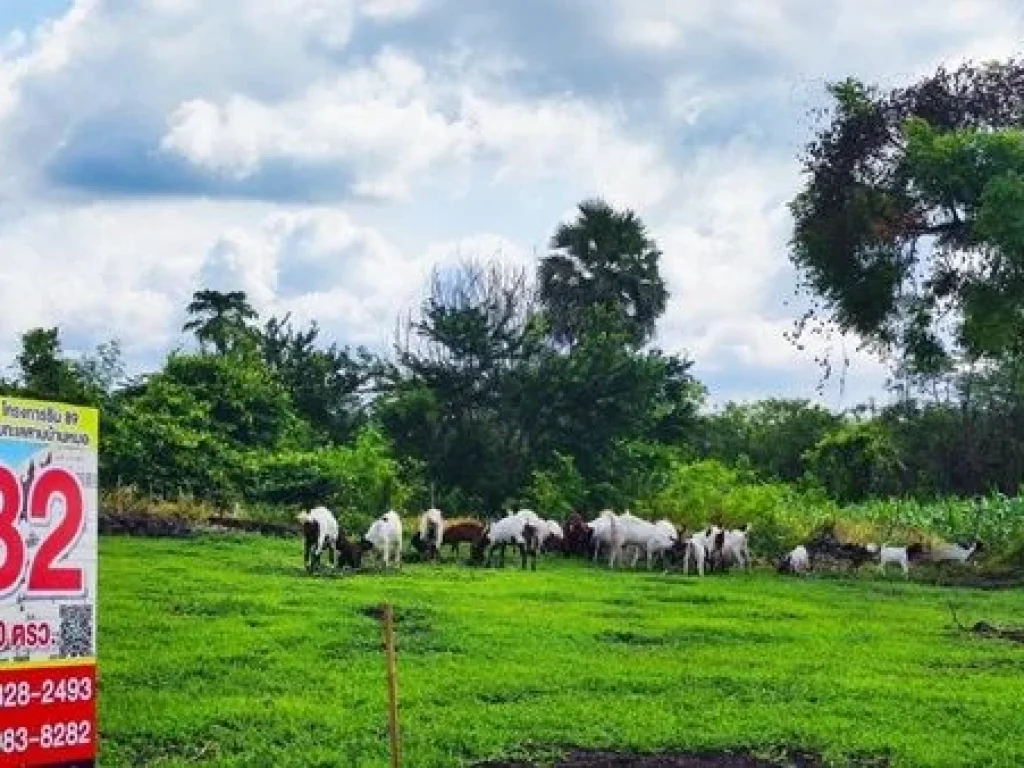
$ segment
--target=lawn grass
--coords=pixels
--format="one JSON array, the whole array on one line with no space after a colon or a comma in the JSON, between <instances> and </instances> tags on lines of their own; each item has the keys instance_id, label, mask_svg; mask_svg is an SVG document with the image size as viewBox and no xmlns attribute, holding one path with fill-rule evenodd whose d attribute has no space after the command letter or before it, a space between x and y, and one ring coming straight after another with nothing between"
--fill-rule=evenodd
<instances>
[{"instance_id":1,"label":"lawn grass","mask_svg":"<svg viewBox=\"0 0 1024 768\"><path fill-rule=\"evenodd\" d=\"M644 749L798 746L843 759L859 755L889 757L896 766L1024 766L1024 647L954 630L945 601L954 600L964 623L1024 624L1024 592L940 588L871 577L791 579L770 572L696 579L641 572L618 572L553 558L541 559L538 572L410 564L399 574L308 578L301 569L301 543L241 536L191 540L102 538L99 617L101 766L386 766L385 672L379 624L368 612L384 600L394 601L398 615L401 712L406 767L456 766L559 744Z\"/></svg>"}]
</instances>

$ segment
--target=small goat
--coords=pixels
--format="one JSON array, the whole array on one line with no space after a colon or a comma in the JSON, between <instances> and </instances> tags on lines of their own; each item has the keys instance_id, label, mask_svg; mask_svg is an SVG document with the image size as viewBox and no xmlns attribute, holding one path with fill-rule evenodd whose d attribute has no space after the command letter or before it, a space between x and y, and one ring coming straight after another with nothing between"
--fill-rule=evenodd
<instances>
[{"instance_id":1,"label":"small goat","mask_svg":"<svg viewBox=\"0 0 1024 768\"><path fill-rule=\"evenodd\" d=\"M809 572L811 566L809 553L807 548L803 545L799 545L782 558L777 569L779 573L784 573L803 574Z\"/></svg>"},{"instance_id":2,"label":"small goat","mask_svg":"<svg viewBox=\"0 0 1024 768\"><path fill-rule=\"evenodd\" d=\"M540 545L541 551L555 551L562 548L564 544L564 533L562 528L557 521L550 519L542 520L543 524L540 534Z\"/></svg>"},{"instance_id":3,"label":"small goat","mask_svg":"<svg viewBox=\"0 0 1024 768\"><path fill-rule=\"evenodd\" d=\"M900 547L884 545L878 550L880 573L885 574L887 570L887 566L892 564L900 566L905 578L909 578L909 565L925 558L926 551L923 545L918 542L907 546Z\"/></svg>"},{"instance_id":4,"label":"small goat","mask_svg":"<svg viewBox=\"0 0 1024 768\"><path fill-rule=\"evenodd\" d=\"M711 560L712 570L725 570L729 565L736 563L744 570L750 570L752 564L749 552L749 524L745 524L742 528L729 530L712 527L711 537Z\"/></svg>"}]
</instances>

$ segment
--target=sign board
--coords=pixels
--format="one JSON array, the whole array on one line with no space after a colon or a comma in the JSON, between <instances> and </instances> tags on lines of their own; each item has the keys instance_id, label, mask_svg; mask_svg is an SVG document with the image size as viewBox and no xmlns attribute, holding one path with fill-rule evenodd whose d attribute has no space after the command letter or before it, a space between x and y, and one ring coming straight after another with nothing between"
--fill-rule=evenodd
<instances>
[{"instance_id":1,"label":"sign board","mask_svg":"<svg viewBox=\"0 0 1024 768\"><path fill-rule=\"evenodd\" d=\"M96 624L98 493L98 413L95 409L0 396L0 766L45 766L96 759Z\"/></svg>"}]
</instances>

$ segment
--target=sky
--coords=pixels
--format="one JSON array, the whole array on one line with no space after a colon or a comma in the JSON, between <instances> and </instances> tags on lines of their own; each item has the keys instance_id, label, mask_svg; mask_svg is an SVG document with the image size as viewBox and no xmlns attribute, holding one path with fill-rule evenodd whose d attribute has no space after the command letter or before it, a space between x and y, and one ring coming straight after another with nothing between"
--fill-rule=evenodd
<instances>
[{"instance_id":1,"label":"sky","mask_svg":"<svg viewBox=\"0 0 1024 768\"><path fill-rule=\"evenodd\" d=\"M886 87L907 83L945 64L1012 56L1019 52L1024 8L1017 0L443 0L0 0L0 362L14 359L20 334L30 327L59 325L68 351L87 351L106 339L118 338L133 371L153 369L170 349L183 344L184 307L196 289L245 290L259 311L318 321L329 340L387 350L399 315L417 305L431 268L467 258L497 258L532 269L558 223L571 218L577 202L595 195L640 214L663 252L662 270L672 297L658 328L657 347L690 356L714 403L768 396L805 397L839 408L882 394L885 368L850 339L797 348L784 336L793 324L796 277L786 256L791 223L786 205L802 184L797 154L816 128L807 110L823 103L825 83L851 75ZM816 391L822 374L814 356L827 351L851 361L845 382Z\"/></svg>"}]
</instances>

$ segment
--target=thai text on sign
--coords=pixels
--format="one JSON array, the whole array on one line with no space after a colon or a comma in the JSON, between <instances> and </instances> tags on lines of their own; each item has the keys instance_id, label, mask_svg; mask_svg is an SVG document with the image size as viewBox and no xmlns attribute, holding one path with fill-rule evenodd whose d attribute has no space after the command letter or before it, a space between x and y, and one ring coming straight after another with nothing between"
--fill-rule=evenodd
<instances>
[{"instance_id":1,"label":"thai text on sign","mask_svg":"<svg viewBox=\"0 0 1024 768\"><path fill-rule=\"evenodd\" d=\"M96 720L96 647L98 414L95 409L0 396L0 766L42 766L95 759L97 743Z\"/></svg>"}]
</instances>

